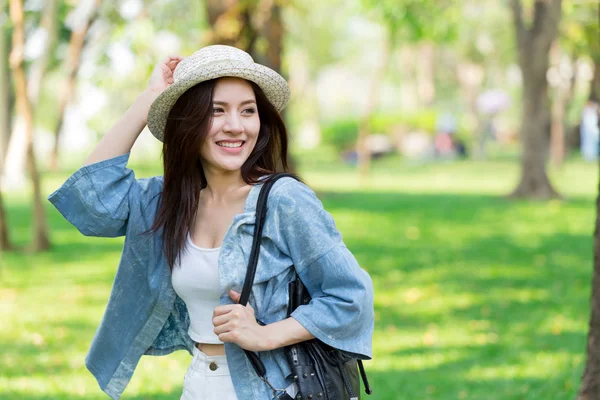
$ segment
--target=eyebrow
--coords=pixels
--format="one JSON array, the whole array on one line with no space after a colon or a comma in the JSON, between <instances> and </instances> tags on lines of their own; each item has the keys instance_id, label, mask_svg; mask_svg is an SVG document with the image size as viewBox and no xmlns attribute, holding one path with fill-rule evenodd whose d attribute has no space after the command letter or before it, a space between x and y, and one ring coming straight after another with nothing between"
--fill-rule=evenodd
<instances>
[{"instance_id":1,"label":"eyebrow","mask_svg":"<svg viewBox=\"0 0 600 400\"><path fill-rule=\"evenodd\" d=\"M256 104L256 101L252 99L248 99L240 103L240 105L244 105L253 103ZM222 101L213 101L213 104L220 105L228 105L229 103Z\"/></svg>"}]
</instances>

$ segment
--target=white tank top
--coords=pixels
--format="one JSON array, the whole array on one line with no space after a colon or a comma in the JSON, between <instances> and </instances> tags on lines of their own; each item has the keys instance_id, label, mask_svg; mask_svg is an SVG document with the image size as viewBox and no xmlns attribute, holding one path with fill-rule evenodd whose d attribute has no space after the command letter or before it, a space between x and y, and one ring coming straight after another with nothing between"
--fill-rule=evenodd
<instances>
[{"instance_id":1,"label":"white tank top","mask_svg":"<svg viewBox=\"0 0 600 400\"><path fill-rule=\"evenodd\" d=\"M220 284L218 270L218 260L221 248L202 248L195 245L188 234L186 240L186 245L179 260L175 264L172 274L172 285L175 291L186 304L190 319L188 333L191 339L198 343L223 344L214 333L212 319L214 308L220 305Z\"/></svg>"}]
</instances>

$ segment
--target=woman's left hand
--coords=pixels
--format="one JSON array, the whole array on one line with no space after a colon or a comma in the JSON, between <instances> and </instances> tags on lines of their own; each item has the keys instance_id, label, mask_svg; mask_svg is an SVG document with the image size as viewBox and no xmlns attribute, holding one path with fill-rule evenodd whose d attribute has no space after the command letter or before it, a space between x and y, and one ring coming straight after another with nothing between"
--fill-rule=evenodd
<instances>
[{"instance_id":1,"label":"woman's left hand","mask_svg":"<svg viewBox=\"0 0 600 400\"><path fill-rule=\"evenodd\" d=\"M269 345L269 338L262 326L256 322L255 314L253 309L250 305L244 306L237 304L216 307L213 313L213 318L214 332L222 342L229 342L234 343L246 350L255 351L261 351L270 350ZM230 289L229 295L236 303L239 302L240 294Z\"/></svg>"}]
</instances>

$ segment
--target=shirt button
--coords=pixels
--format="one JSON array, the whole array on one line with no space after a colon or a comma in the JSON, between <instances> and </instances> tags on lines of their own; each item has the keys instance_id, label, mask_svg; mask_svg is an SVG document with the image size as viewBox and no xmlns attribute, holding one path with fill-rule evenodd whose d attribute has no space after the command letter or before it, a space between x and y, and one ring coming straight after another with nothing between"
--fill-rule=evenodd
<instances>
[{"instance_id":1,"label":"shirt button","mask_svg":"<svg viewBox=\"0 0 600 400\"><path fill-rule=\"evenodd\" d=\"M211 362L209 365L209 369L212 371L216 371L218 368L217 364L215 362Z\"/></svg>"}]
</instances>

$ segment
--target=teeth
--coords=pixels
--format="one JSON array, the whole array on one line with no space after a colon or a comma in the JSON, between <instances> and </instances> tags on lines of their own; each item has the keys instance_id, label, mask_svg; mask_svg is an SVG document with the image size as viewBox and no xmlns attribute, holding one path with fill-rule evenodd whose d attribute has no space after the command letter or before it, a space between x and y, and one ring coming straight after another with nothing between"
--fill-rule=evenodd
<instances>
[{"instance_id":1,"label":"teeth","mask_svg":"<svg viewBox=\"0 0 600 400\"><path fill-rule=\"evenodd\" d=\"M233 148L238 148L242 146L243 142L230 143L226 142L219 142L216 144L222 147Z\"/></svg>"}]
</instances>

